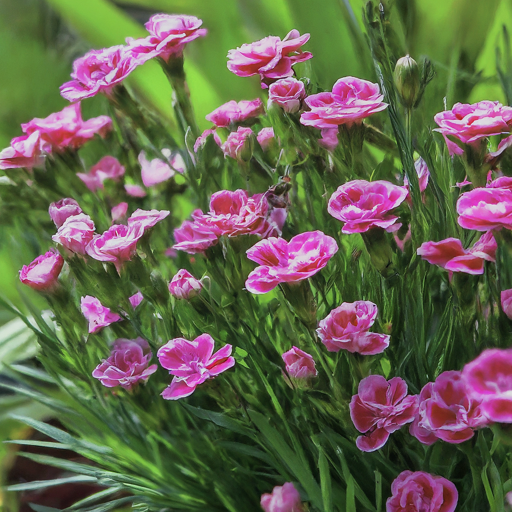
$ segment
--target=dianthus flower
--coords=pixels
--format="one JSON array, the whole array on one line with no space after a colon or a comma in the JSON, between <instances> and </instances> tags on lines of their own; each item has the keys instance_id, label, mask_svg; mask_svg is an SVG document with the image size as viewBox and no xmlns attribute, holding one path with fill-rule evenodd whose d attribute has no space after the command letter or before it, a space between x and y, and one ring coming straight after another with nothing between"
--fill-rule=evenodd
<instances>
[{"instance_id":1,"label":"dianthus flower","mask_svg":"<svg viewBox=\"0 0 512 512\"><path fill-rule=\"evenodd\" d=\"M67 218L83 213L77 201L71 198L65 198L58 201L51 203L49 207L49 214L56 227L59 228L63 225Z\"/></svg>"},{"instance_id":2,"label":"dianthus flower","mask_svg":"<svg viewBox=\"0 0 512 512\"><path fill-rule=\"evenodd\" d=\"M98 161L90 170L89 173L77 173L77 176L82 180L89 190L94 192L98 189L103 189L104 185L103 184L105 180L110 179L117 182L125 173L125 169L115 157L111 156L105 156Z\"/></svg>"},{"instance_id":3,"label":"dianthus flower","mask_svg":"<svg viewBox=\"0 0 512 512\"><path fill-rule=\"evenodd\" d=\"M195 278L185 269L180 269L176 275L174 276L169 284L169 292L175 297L179 299L189 299L199 294L203 287L202 281Z\"/></svg>"},{"instance_id":4,"label":"dianthus flower","mask_svg":"<svg viewBox=\"0 0 512 512\"><path fill-rule=\"evenodd\" d=\"M272 493L268 494L262 494L260 504L264 512L305 512L301 502L300 494L291 482L287 482L282 486L277 486L273 488Z\"/></svg>"},{"instance_id":5,"label":"dianthus flower","mask_svg":"<svg viewBox=\"0 0 512 512\"><path fill-rule=\"evenodd\" d=\"M237 103L236 101L232 100L222 105L206 116L206 119L211 122L217 127L228 127L232 124L241 123L249 119L256 118L264 113L263 105L260 99L256 99L251 101L243 100Z\"/></svg>"},{"instance_id":6,"label":"dianthus flower","mask_svg":"<svg viewBox=\"0 0 512 512\"><path fill-rule=\"evenodd\" d=\"M293 346L290 350L282 354L282 358L285 363L287 372L292 378L299 379L308 379L317 376L318 373L316 369L315 362L312 356L297 347Z\"/></svg>"},{"instance_id":7,"label":"dianthus flower","mask_svg":"<svg viewBox=\"0 0 512 512\"><path fill-rule=\"evenodd\" d=\"M240 162L248 161L251 156L250 138L254 133L251 128L239 126L236 132L231 132L228 136L226 142L221 146L225 156L228 156Z\"/></svg>"},{"instance_id":8,"label":"dianthus flower","mask_svg":"<svg viewBox=\"0 0 512 512\"><path fill-rule=\"evenodd\" d=\"M64 263L62 256L54 249L52 249L43 255L38 256L33 262L28 265L24 265L19 272L20 281L25 284L38 291L51 291L55 286Z\"/></svg>"},{"instance_id":9,"label":"dianthus flower","mask_svg":"<svg viewBox=\"0 0 512 512\"><path fill-rule=\"evenodd\" d=\"M42 154L42 148L44 143L41 140L39 132L36 131L31 134L18 137L12 139L10 146L0 151L0 169L22 168L23 167L30 169L40 165L44 162L44 158Z\"/></svg>"},{"instance_id":10,"label":"dianthus flower","mask_svg":"<svg viewBox=\"0 0 512 512\"><path fill-rule=\"evenodd\" d=\"M79 254L84 255L86 254L86 247L93 238L95 229L94 223L88 215L82 213L68 217L59 228L56 234L52 236L52 239L63 246L69 251Z\"/></svg>"},{"instance_id":11,"label":"dianthus flower","mask_svg":"<svg viewBox=\"0 0 512 512\"><path fill-rule=\"evenodd\" d=\"M175 171L170 167L168 163L160 159L156 158L150 161L147 159L144 150L138 155L138 160L141 166L141 178L144 186L149 187L159 184L168 180L175 175Z\"/></svg>"},{"instance_id":12,"label":"dianthus flower","mask_svg":"<svg viewBox=\"0 0 512 512\"><path fill-rule=\"evenodd\" d=\"M277 81L270 85L269 90L269 104L277 105L283 109L286 113L294 113L299 111L301 107L301 103L306 96L304 83L292 77L288 77Z\"/></svg>"},{"instance_id":13,"label":"dianthus flower","mask_svg":"<svg viewBox=\"0 0 512 512\"><path fill-rule=\"evenodd\" d=\"M108 326L113 323L121 321L122 319L118 314L112 313L110 309L102 305L100 301L96 298L91 296L86 296L81 298L81 310L84 316L89 323L88 330L89 333L96 333L104 327Z\"/></svg>"}]
</instances>

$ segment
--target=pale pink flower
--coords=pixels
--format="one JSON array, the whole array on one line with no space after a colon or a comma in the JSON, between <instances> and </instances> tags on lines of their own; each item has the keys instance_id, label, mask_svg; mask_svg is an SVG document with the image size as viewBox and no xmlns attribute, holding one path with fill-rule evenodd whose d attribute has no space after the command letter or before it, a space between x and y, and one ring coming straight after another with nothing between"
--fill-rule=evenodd
<instances>
[{"instance_id":1,"label":"pale pink flower","mask_svg":"<svg viewBox=\"0 0 512 512\"><path fill-rule=\"evenodd\" d=\"M512 289L508 289L502 291L500 296L502 309L505 314L508 318L512 320Z\"/></svg>"},{"instance_id":2,"label":"pale pink flower","mask_svg":"<svg viewBox=\"0 0 512 512\"><path fill-rule=\"evenodd\" d=\"M161 394L164 399L175 400L189 396L194 392L197 386L214 377L234 366L235 360L231 357L232 347L229 343L213 354L215 341L209 334L203 334L192 341L181 338L172 339L159 349L157 355L161 366L169 371L174 377L170 385Z\"/></svg>"},{"instance_id":3,"label":"pale pink flower","mask_svg":"<svg viewBox=\"0 0 512 512\"><path fill-rule=\"evenodd\" d=\"M109 156L105 156L96 164L90 169L89 173L77 173L77 176L84 182L88 189L94 192L98 189L103 189L104 187L103 183L107 178L117 182L125 173L125 169L115 157Z\"/></svg>"},{"instance_id":4,"label":"pale pink flower","mask_svg":"<svg viewBox=\"0 0 512 512\"><path fill-rule=\"evenodd\" d=\"M92 376L100 381L103 386L111 388L119 386L129 391L139 383L145 383L152 374L156 372L158 366L155 364L148 366L152 356L148 343L140 337L132 340L121 338L115 341L110 356L96 367L92 374Z\"/></svg>"},{"instance_id":5,"label":"pale pink flower","mask_svg":"<svg viewBox=\"0 0 512 512\"><path fill-rule=\"evenodd\" d=\"M122 319L117 313L112 313L110 309L102 305L100 301L96 298L91 296L86 296L81 298L81 312L89 323L88 330L89 333L96 333L104 327L116 322L122 321Z\"/></svg>"},{"instance_id":6,"label":"pale pink flower","mask_svg":"<svg viewBox=\"0 0 512 512\"><path fill-rule=\"evenodd\" d=\"M206 119L211 122L217 127L228 127L233 124L237 123L241 123L249 119L252 119L264 114L264 110L262 102L259 98L251 101L243 100L237 103L236 101L232 100L222 105L206 116Z\"/></svg>"},{"instance_id":7,"label":"pale pink flower","mask_svg":"<svg viewBox=\"0 0 512 512\"><path fill-rule=\"evenodd\" d=\"M186 170L186 165L184 160L181 154L177 151L173 152L167 148L162 148L161 152L167 160L172 170L180 174L184 174Z\"/></svg>"},{"instance_id":8,"label":"pale pink flower","mask_svg":"<svg viewBox=\"0 0 512 512\"><path fill-rule=\"evenodd\" d=\"M420 158L416 160L414 164L415 168L418 178L420 192L424 192L426 190L429 180L430 172L424 159L420 157ZM406 175L404 178L404 186L409 190L409 182Z\"/></svg>"},{"instance_id":9,"label":"pale pink flower","mask_svg":"<svg viewBox=\"0 0 512 512\"><path fill-rule=\"evenodd\" d=\"M294 113L300 110L302 101L306 96L304 83L292 77L288 77L277 81L269 86L269 105L274 104L280 106L286 113Z\"/></svg>"},{"instance_id":10,"label":"pale pink flower","mask_svg":"<svg viewBox=\"0 0 512 512\"><path fill-rule=\"evenodd\" d=\"M201 280L198 280L191 275L186 269L180 269L176 275L174 276L169 284L169 291L175 298L187 300L199 294L203 287Z\"/></svg>"},{"instance_id":11,"label":"pale pink flower","mask_svg":"<svg viewBox=\"0 0 512 512\"><path fill-rule=\"evenodd\" d=\"M39 132L34 132L30 135L25 135L11 139L11 145L0 152L0 169L4 170L7 169L24 167L29 169L41 165L44 161L42 154L42 143Z\"/></svg>"},{"instance_id":12,"label":"pale pink flower","mask_svg":"<svg viewBox=\"0 0 512 512\"><path fill-rule=\"evenodd\" d=\"M263 150L263 151L267 151L272 143L275 139L274 129L271 127L267 127L261 129L257 136L257 140Z\"/></svg>"},{"instance_id":13,"label":"pale pink flower","mask_svg":"<svg viewBox=\"0 0 512 512\"><path fill-rule=\"evenodd\" d=\"M117 205L111 208L111 217L113 222L116 223L116 222L125 218L128 210L128 203L124 202L122 202Z\"/></svg>"},{"instance_id":14,"label":"pale pink flower","mask_svg":"<svg viewBox=\"0 0 512 512\"><path fill-rule=\"evenodd\" d=\"M357 437L356 444L361 451L370 452L380 449L387 441L390 434L400 429L404 425L413 421L417 412L418 407L416 395L407 395L407 383L402 379L396 376L388 381L380 375L370 375L359 382L358 394L353 396L350 405L350 415L356 429L365 435Z\"/></svg>"},{"instance_id":15,"label":"pale pink flower","mask_svg":"<svg viewBox=\"0 0 512 512\"><path fill-rule=\"evenodd\" d=\"M155 226L159 222L167 217L170 213L170 211L164 210L161 211L157 210L147 210L137 209L128 219L127 223L130 228L136 225L142 225L144 231Z\"/></svg>"},{"instance_id":16,"label":"pale pink flower","mask_svg":"<svg viewBox=\"0 0 512 512\"><path fill-rule=\"evenodd\" d=\"M318 128L331 128L345 124L349 126L361 123L363 119L387 108L387 104L383 102L383 98L378 85L364 80L349 76L339 79L333 87L332 92L326 92L310 95L304 100L310 110L301 114L301 123L307 126L312 126Z\"/></svg>"},{"instance_id":17,"label":"pale pink flower","mask_svg":"<svg viewBox=\"0 0 512 512\"><path fill-rule=\"evenodd\" d=\"M129 301L133 309L137 308L140 304L144 298L141 292L137 292L137 293L129 297Z\"/></svg>"},{"instance_id":18,"label":"pale pink flower","mask_svg":"<svg viewBox=\"0 0 512 512\"><path fill-rule=\"evenodd\" d=\"M222 147L222 142L215 129L208 129L203 132L196 140L194 144L194 152L197 153L197 151L205 145L207 138L211 135L213 135L213 138L216 144L220 147Z\"/></svg>"},{"instance_id":19,"label":"pale pink flower","mask_svg":"<svg viewBox=\"0 0 512 512\"><path fill-rule=\"evenodd\" d=\"M433 475L422 471L415 472L407 471L403 471L393 482L391 487L392 495L386 502L386 512L454 512L458 501L458 492L454 484L448 480L442 477Z\"/></svg>"},{"instance_id":20,"label":"pale pink flower","mask_svg":"<svg viewBox=\"0 0 512 512\"><path fill-rule=\"evenodd\" d=\"M338 136L339 127L334 128L325 128L321 129L322 138L318 140L319 145L324 148L330 152L333 152L339 143Z\"/></svg>"},{"instance_id":21,"label":"pale pink flower","mask_svg":"<svg viewBox=\"0 0 512 512\"><path fill-rule=\"evenodd\" d=\"M28 265L24 265L19 272L20 281L25 284L38 291L51 291L55 286L64 263L62 257L55 249L51 249L43 255L38 256L33 262Z\"/></svg>"},{"instance_id":22,"label":"pale pink flower","mask_svg":"<svg viewBox=\"0 0 512 512\"><path fill-rule=\"evenodd\" d=\"M300 35L298 31L294 29L282 40L275 36L270 36L250 44L244 44L240 47L229 51L227 55L228 59L227 68L239 77L246 77L259 74L262 82L262 88L267 88L268 84L278 79L293 76L292 66L297 63L305 61L313 57L310 52L303 52L300 48L309 40L310 34Z\"/></svg>"},{"instance_id":23,"label":"pale pink flower","mask_svg":"<svg viewBox=\"0 0 512 512\"><path fill-rule=\"evenodd\" d=\"M250 273L245 284L248 291L257 294L262 294L272 290L281 283L293 283L301 281L314 275L326 266L331 257L337 252L338 247L334 239L319 231L301 233L294 237L288 242L284 239L272 237L257 243L246 252L249 259L261 265Z\"/></svg>"},{"instance_id":24,"label":"pale pink flower","mask_svg":"<svg viewBox=\"0 0 512 512\"><path fill-rule=\"evenodd\" d=\"M218 240L218 236L207 227L197 223L188 221L184 221L180 227L174 230L174 238L176 243L172 248L176 250L180 250L190 254L194 254L206 251L210 247L216 244Z\"/></svg>"},{"instance_id":25,"label":"pale pink flower","mask_svg":"<svg viewBox=\"0 0 512 512\"><path fill-rule=\"evenodd\" d=\"M132 197L141 198L146 196L147 194L143 188L137 185L133 184L125 184L124 187L127 194L128 195Z\"/></svg>"},{"instance_id":26,"label":"pale pink flower","mask_svg":"<svg viewBox=\"0 0 512 512\"><path fill-rule=\"evenodd\" d=\"M346 234L363 233L374 227L382 228L390 232L398 230L401 225L396 223L398 217L390 212L400 205L405 199L408 193L406 189L382 180L371 182L363 180L354 180L339 187L332 195L328 204L328 212L335 218L345 223L341 231Z\"/></svg>"},{"instance_id":27,"label":"pale pink flower","mask_svg":"<svg viewBox=\"0 0 512 512\"><path fill-rule=\"evenodd\" d=\"M170 167L168 163L160 159L156 158L149 161L147 159L144 150L139 155L138 160L141 166L141 176L143 184L147 187L153 186L168 180L175 175L175 171Z\"/></svg>"},{"instance_id":28,"label":"pale pink flower","mask_svg":"<svg viewBox=\"0 0 512 512\"><path fill-rule=\"evenodd\" d=\"M250 138L254 133L251 128L239 126L236 132L230 132L226 141L222 146L223 151L225 156L229 156L238 161L247 161L250 157Z\"/></svg>"},{"instance_id":29,"label":"pale pink flower","mask_svg":"<svg viewBox=\"0 0 512 512\"><path fill-rule=\"evenodd\" d=\"M77 215L83 212L79 205L77 201L71 198L65 198L55 202L51 203L49 207L49 215L52 220L57 228L59 228L63 225L67 218Z\"/></svg>"},{"instance_id":30,"label":"pale pink flower","mask_svg":"<svg viewBox=\"0 0 512 512\"><path fill-rule=\"evenodd\" d=\"M352 303L344 303L330 312L327 317L320 321L317 333L320 339L329 351L336 352L342 349L364 355L374 355L382 352L389 346L390 336L371 332L368 331L374 323L378 313L377 305L369 301L357 301Z\"/></svg>"},{"instance_id":31,"label":"pale pink flower","mask_svg":"<svg viewBox=\"0 0 512 512\"><path fill-rule=\"evenodd\" d=\"M93 238L95 229L94 223L88 215L82 213L68 217L59 228L56 234L51 237L56 242L60 244L68 250L74 253L85 255L86 251L86 247Z\"/></svg>"},{"instance_id":32,"label":"pale pink flower","mask_svg":"<svg viewBox=\"0 0 512 512\"><path fill-rule=\"evenodd\" d=\"M314 377L318 374L313 357L309 354L303 351L294 345L290 350L282 354L282 358L285 363L287 373L292 377L298 379L306 379Z\"/></svg>"},{"instance_id":33,"label":"pale pink flower","mask_svg":"<svg viewBox=\"0 0 512 512\"><path fill-rule=\"evenodd\" d=\"M291 482L287 482L282 486L278 486L274 487L272 493L268 494L262 494L260 504L264 512L305 512L301 502L300 494Z\"/></svg>"}]
</instances>

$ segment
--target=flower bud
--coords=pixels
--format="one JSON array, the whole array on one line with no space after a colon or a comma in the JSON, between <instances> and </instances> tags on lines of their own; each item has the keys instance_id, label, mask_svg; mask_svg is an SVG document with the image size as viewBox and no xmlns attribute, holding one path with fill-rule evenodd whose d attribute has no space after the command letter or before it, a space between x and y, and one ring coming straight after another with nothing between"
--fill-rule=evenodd
<instances>
[{"instance_id":1,"label":"flower bud","mask_svg":"<svg viewBox=\"0 0 512 512\"><path fill-rule=\"evenodd\" d=\"M78 203L74 199L70 198L65 198L55 202L51 203L49 207L49 213L50 217L55 224L58 229L63 225L67 218L73 216L78 215L83 212Z\"/></svg>"},{"instance_id":2,"label":"flower bud","mask_svg":"<svg viewBox=\"0 0 512 512\"><path fill-rule=\"evenodd\" d=\"M317 376L318 373L315 366L315 362L312 356L296 347L294 346L290 350L282 354L282 358L285 363L287 372L293 379L308 379Z\"/></svg>"},{"instance_id":3,"label":"flower bud","mask_svg":"<svg viewBox=\"0 0 512 512\"><path fill-rule=\"evenodd\" d=\"M420 90L420 73L418 63L408 55L398 60L394 71L394 82L403 103L409 109L414 106Z\"/></svg>"},{"instance_id":4,"label":"flower bud","mask_svg":"<svg viewBox=\"0 0 512 512\"><path fill-rule=\"evenodd\" d=\"M38 291L50 291L55 285L64 263L62 256L54 249L51 249L50 251L38 257L29 265L24 265L19 272L21 282Z\"/></svg>"},{"instance_id":5,"label":"flower bud","mask_svg":"<svg viewBox=\"0 0 512 512\"><path fill-rule=\"evenodd\" d=\"M195 279L187 270L181 269L172 279L169 285L169 292L175 297L179 299L188 299L198 295L202 291L203 285L200 280Z\"/></svg>"}]
</instances>

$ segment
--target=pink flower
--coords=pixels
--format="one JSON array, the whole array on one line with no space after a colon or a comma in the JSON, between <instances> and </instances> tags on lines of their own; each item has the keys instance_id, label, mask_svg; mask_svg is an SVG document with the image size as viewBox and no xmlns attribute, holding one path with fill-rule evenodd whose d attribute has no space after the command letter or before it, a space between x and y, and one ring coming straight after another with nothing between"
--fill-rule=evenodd
<instances>
[{"instance_id":1,"label":"pink flower","mask_svg":"<svg viewBox=\"0 0 512 512\"><path fill-rule=\"evenodd\" d=\"M481 400L481 409L483 413L489 420L501 423L512 423L512 349L486 349L475 360L465 365L462 372L465 380L469 395L472 399Z\"/></svg>"},{"instance_id":2,"label":"pink flower","mask_svg":"<svg viewBox=\"0 0 512 512\"><path fill-rule=\"evenodd\" d=\"M207 130L206 130L197 138L193 149L196 154L200 147L201 148L205 145L207 138L211 135L213 135L214 140L216 144L220 147L222 146L222 142L215 129L209 129Z\"/></svg>"},{"instance_id":3,"label":"pink flower","mask_svg":"<svg viewBox=\"0 0 512 512\"><path fill-rule=\"evenodd\" d=\"M378 309L375 304L369 301L357 301L353 303L345 303L330 312L328 316L319 322L317 333L320 339L329 351L336 352L342 349L364 355L374 355L382 352L389 346L390 336L376 333L368 332L377 317Z\"/></svg>"},{"instance_id":4,"label":"pink flower","mask_svg":"<svg viewBox=\"0 0 512 512\"><path fill-rule=\"evenodd\" d=\"M125 173L125 169L115 157L109 156L105 156L96 164L90 169L89 173L77 173L77 176L84 182L88 189L94 192L98 189L103 189L103 184L106 179L111 179L114 181L118 181Z\"/></svg>"},{"instance_id":5,"label":"pink flower","mask_svg":"<svg viewBox=\"0 0 512 512\"><path fill-rule=\"evenodd\" d=\"M391 232L398 230L401 224L396 224L398 217L389 213L403 202L408 193L406 189L381 180L373 182L361 180L355 180L340 186L332 195L328 204L328 212L335 218L345 223L341 231L346 234L363 233L374 227L379 227Z\"/></svg>"},{"instance_id":6,"label":"pink flower","mask_svg":"<svg viewBox=\"0 0 512 512\"><path fill-rule=\"evenodd\" d=\"M60 87L61 95L70 102L75 102L95 95L100 92L110 94L113 88L124 80L143 61L133 57L131 52L127 51L127 47L120 45L98 50L91 50L82 57L74 61L72 76L73 80L66 83Z\"/></svg>"},{"instance_id":7,"label":"pink flower","mask_svg":"<svg viewBox=\"0 0 512 512\"><path fill-rule=\"evenodd\" d=\"M387 442L389 435L399 429L404 425L413 421L418 409L417 395L407 395L407 383L402 379L396 376L388 381L380 375L371 375L359 382L358 394L353 396L350 405L350 416L357 430L365 435L357 437L356 444L361 451L370 452L380 449Z\"/></svg>"},{"instance_id":8,"label":"pink flower","mask_svg":"<svg viewBox=\"0 0 512 512\"><path fill-rule=\"evenodd\" d=\"M41 141L39 132L35 132L30 135L25 135L11 139L11 145L0 152L0 170L25 167L29 169L40 165L44 162L44 158L41 153Z\"/></svg>"},{"instance_id":9,"label":"pink flower","mask_svg":"<svg viewBox=\"0 0 512 512\"><path fill-rule=\"evenodd\" d=\"M25 284L38 291L51 291L55 286L64 263L62 257L55 249L52 249L43 255L38 256L33 262L28 265L24 265L19 272L20 281Z\"/></svg>"},{"instance_id":10,"label":"pink flower","mask_svg":"<svg viewBox=\"0 0 512 512\"><path fill-rule=\"evenodd\" d=\"M429 180L430 174L429 170L425 161L421 157L415 161L415 168L418 178L420 192L424 192L426 190ZM407 177L408 176L404 176L404 185L409 192L409 183Z\"/></svg>"},{"instance_id":11,"label":"pink flower","mask_svg":"<svg viewBox=\"0 0 512 512\"><path fill-rule=\"evenodd\" d=\"M184 221L180 227L174 230L174 238L176 243L172 248L176 250L181 250L190 254L194 254L205 251L210 247L216 244L219 238L207 227L197 223L188 221Z\"/></svg>"},{"instance_id":12,"label":"pink flower","mask_svg":"<svg viewBox=\"0 0 512 512\"><path fill-rule=\"evenodd\" d=\"M186 166L185 162L183 158L179 152L172 152L167 148L162 148L161 152L167 160L172 170L180 174L184 174L186 170Z\"/></svg>"},{"instance_id":13,"label":"pink flower","mask_svg":"<svg viewBox=\"0 0 512 512\"><path fill-rule=\"evenodd\" d=\"M91 375L100 381L102 385L110 388L120 386L129 391L140 382L145 383L148 379L158 368L156 364L147 367L152 357L147 341L139 337L133 340L121 338L115 341L110 356L95 368Z\"/></svg>"},{"instance_id":14,"label":"pink flower","mask_svg":"<svg viewBox=\"0 0 512 512\"><path fill-rule=\"evenodd\" d=\"M115 223L120 220L124 218L125 218L126 215L128 210L128 203L124 202L122 202L117 205L113 207L112 206L111 213L112 221Z\"/></svg>"},{"instance_id":15,"label":"pink flower","mask_svg":"<svg viewBox=\"0 0 512 512\"><path fill-rule=\"evenodd\" d=\"M138 225L142 225L144 231L155 226L159 222L167 217L170 213L170 211L164 210L161 211L157 210L147 210L137 209L130 217L127 222L129 227L132 227Z\"/></svg>"},{"instance_id":16,"label":"pink flower","mask_svg":"<svg viewBox=\"0 0 512 512\"><path fill-rule=\"evenodd\" d=\"M112 323L122 321L122 319L117 313L112 313L110 309L102 305L100 301L96 298L91 296L86 296L81 298L81 312L89 323L88 330L89 333L95 333Z\"/></svg>"},{"instance_id":17,"label":"pink flower","mask_svg":"<svg viewBox=\"0 0 512 512\"><path fill-rule=\"evenodd\" d=\"M167 400L175 400L189 396L194 392L197 386L214 377L234 366L235 360L231 356L232 346L228 344L213 354L214 342L213 338L207 334L203 334L192 341L181 338L172 339L159 349L157 356L162 367L168 370L174 377L170 385L162 392L162 397Z\"/></svg>"},{"instance_id":18,"label":"pink flower","mask_svg":"<svg viewBox=\"0 0 512 512\"><path fill-rule=\"evenodd\" d=\"M232 124L241 123L249 119L256 118L264 113L263 104L259 98L251 101L243 100L237 103L236 101L232 100L222 105L206 116L206 119L211 122L217 127L228 127Z\"/></svg>"},{"instance_id":19,"label":"pink flower","mask_svg":"<svg viewBox=\"0 0 512 512\"><path fill-rule=\"evenodd\" d=\"M480 231L485 231L503 228L512 229L512 190L501 188L477 188L462 194L458 199L456 208L459 215L458 221L459 225L466 229L470 229Z\"/></svg>"},{"instance_id":20,"label":"pink flower","mask_svg":"<svg viewBox=\"0 0 512 512\"><path fill-rule=\"evenodd\" d=\"M281 78L289 77L293 75L292 65L312 58L312 53L304 52L299 48L309 40L310 34L300 35L298 31L294 29L282 40L275 36L269 36L257 42L245 44L238 48L228 52L228 61L227 66L229 70L238 76L245 77L259 74L262 82L262 88L267 88L269 83Z\"/></svg>"},{"instance_id":21,"label":"pink flower","mask_svg":"<svg viewBox=\"0 0 512 512\"><path fill-rule=\"evenodd\" d=\"M131 184L125 184L124 187L127 194L128 195L132 197L141 198L146 196L147 195L143 188L137 185Z\"/></svg>"},{"instance_id":22,"label":"pink flower","mask_svg":"<svg viewBox=\"0 0 512 512\"><path fill-rule=\"evenodd\" d=\"M318 128L331 128L345 124L350 127L353 123L360 124L363 119L383 110L388 106L384 101L378 85L367 81L349 76L339 79L333 87L332 93L327 92L311 95L304 100L311 110L301 114L301 123L307 126L312 126Z\"/></svg>"},{"instance_id":23,"label":"pink flower","mask_svg":"<svg viewBox=\"0 0 512 512\"><path fill-rule=\"evenodd\" d=\"M168 180L173 177L175 173L168 164L162 160L156 158L148 162L144 150L139 155L138 160L141 166L141 176L143 184L147 187L150 187Z\"/></svg>"},{"instance_id":24,"label":"pink flower","mask_svg":"<svg viewBox=\"0 0 512 512\"><path fill-rule=\"evenodd\" d=\"M480 401L469 397L464 380L462 378L462 372L456 371L447 371L440 374L435 382L430 382L423 387L419 397L419 412L410 427L410 433L424 444L430 445L440 439L453 444L461 443L473 437L474 429L488 425L488 420L483 416L480 406Z\"/></svg>"},{"instance_id":25,"label":"pink flower","mask_svg":"<svg viewBox=\"0 0 512 512\"><path fill-rule=\"evenodd\" d=\"M129 301L133 309L137 308L140 304L144 298L141 292L137 292L137 293L129 297Z\"/></svg>"},{"instance_id":26,"label":"pink flower","mask_svg":"<svg viewBox=\"0 0 512 512\"><path fill-rule=\"evenodd\" d=\"M511 320L512 320L512 289L508 289L502 291L500 296L502 309L506 316Z\"/></svg>"},{"instance_id":27,"label":"pink flower","mask_svg":"<svg viewBox=\"0 0 512 512\"><path fill-rule=\"evenodd\" d=\"M187 300L199 294L203 287L201 280L195 279L186 269L180 269L176 275L172 279L169 285L169 291L175 298Z\"/></svg>"},{"instance_id":28,"label":"pink flower","mask_svg":"<svg viewBox=\"0 0 512 512\"><path fill-rule=\"evenodd\" d=\"M275 138L274 129L271 127L267 127L261 129L257 136L257 140L263 150L263 151L267 151L272 142Z\"/></svg>"},{"instance_id":29,"label":"pink flower","mask_svg":"<svg viewBox=\"0 0 512 512\"><path fill-rule=\"evenodd\" d=\"M391 487L392 495L386 502L386 512L454 512L458 501L458 493L454 484L445 478L420 471L416 472L407 471L403 471L393 482Z\"/></svg>"},{"instance_id":30,"label":"pink flower","mask_svg":"<svg viewBox=\"0 0 512 512\"><path fill-rule=\"evenodd\" d=\"M86 247L93 238L95 227L93 222L89 216L82 213L68 217L59 228L56 234L52 236L52 239L63 246L68 250L74 253L85 255L86 251Z\"/></svg>"},{"instance_id":31,"label":"pink flower","mask_svg":"<svg viewBox=\"0 0 512 512\"><path fill-rule=\"evenodd\" d=\"M229 134L226 142L221 146L225 156L229 156L238 161L248 161L250 158L250 138L254 133L251 128L245 127L238 127L237 131Z\"/></svg>"},{"instance_id":32,"label":"pink flower","mask_svg":"<svg viewBox=\"0 0 512 512\"><path fill-rule=\"evenodd\" d=\"M314 275L326 266L331 257L337 252L338 247L334 239L319 231L301 233L294 237L288 242L284 239L272 237L257 243L246 252L249 259L261 265L250 273L245 284L248 291L257 294L262 294L272 290L281 283L293 283L301 281Z\"/></svg>"},{"instance_id":33,"label":"pink flower","mask_svg":"<svg viewBox=\"0 0 512 512\"><path fill-rule=\"evenodd\" d=\"M325 128L321 129L322 138L318 140L319 145L332 153L339 144L338 135L338 130L339 132L338 126L334 128Z\"/></svg>"},{"instance_id":34,"label":"pink flower","mask_svg":"<svg viewBox=\"0 0 512 512\"><path fill-rule=\"evenodd\" d=\"M282 486L275 486L271 494L262 494L260 503L265 512L305 512L301 502L300 494L291 482L287 482Z\"/></svg>"},{"instance_id":35,"label":"pink flower","mask_svg":"<svg viewBox=\"0 0 512 512\"><path fill-rule=\"evenodd\" d=\"M63 225L67 218L83 213L78 203L74 199L70 198L65 198L50 204L49 209L49 215L52 220L57 228L59 228Z\"/></svg>"},{"instance_id":36,"label":"pink flower","mask_svg":"<svg viewBox=\"0 0 512 512\"><path fill-rule=\"evenodd\" d=\"M315 361L311 355L294 346L290 350L282 354L282 358L286 366L286 370L291 377L298 379L306 379L317 376L318 373L315 366Z\"/></svg>"},{"instance_id":37,"label":"pink flower","mask_svg":"<svg viewBox=\"0 0 512 512\"><path fill-rule=\"evenodd\" d=\"M41 139L49 145L52 151L62 152L67 148L78 149L88 141L93 139L96 134L104 138L108 132L112 130L112 120L107 116L101 116L85 121L82 119L80 102L67 106L61 112L54 113L43 119L35 118L28 123L21 125L23 132L29 135L37 131L39 132Z\"/></svg>"},{"instance_id":38,"label":"pink flower","mask_svg":"<svg viewBox=\"0 0 512 512\"><path fill-rule=\"evenodd\" d=\"M301 102L306 96L304 83L292 77L279 80L269 86L269 104L274 104L280 106L286 113L294 113L300 110L301 106Z\"/></svg>"}]
</instances>

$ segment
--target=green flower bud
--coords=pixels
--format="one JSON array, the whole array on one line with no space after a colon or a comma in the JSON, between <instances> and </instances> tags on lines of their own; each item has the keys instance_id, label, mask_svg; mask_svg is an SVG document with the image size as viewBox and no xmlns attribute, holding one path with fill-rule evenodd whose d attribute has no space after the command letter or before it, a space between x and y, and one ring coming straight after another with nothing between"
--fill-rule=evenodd
<instances>
[{"instance_id":1,"label":"green flower bud","mask_svg":"<svg viewBox=\"0 0 512 512\"><path fill-rule=\"evenodd\" d=\"M394 71L394 82L403 103L406 108L412 108L417 100L421 85L420 82L420 73L418 63L408 55L398 60Z\"/></svg>"}]
</instances>

